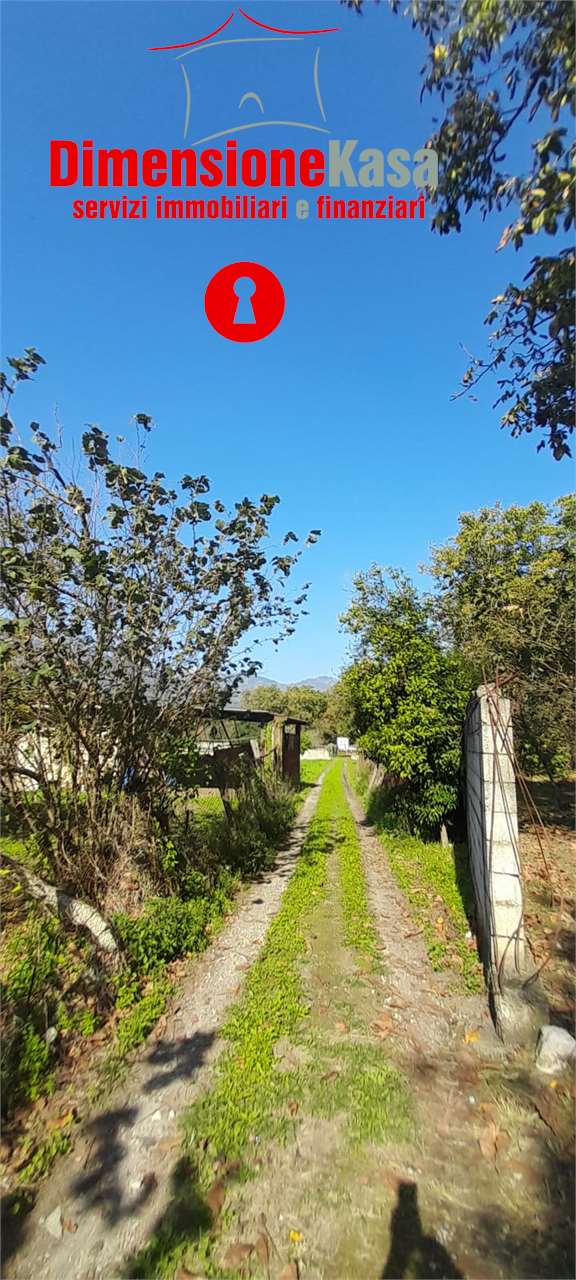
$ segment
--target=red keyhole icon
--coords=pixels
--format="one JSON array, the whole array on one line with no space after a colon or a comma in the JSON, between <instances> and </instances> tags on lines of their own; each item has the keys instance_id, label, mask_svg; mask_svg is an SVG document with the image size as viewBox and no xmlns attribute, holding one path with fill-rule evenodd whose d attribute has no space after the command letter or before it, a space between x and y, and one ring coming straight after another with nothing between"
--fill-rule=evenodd
<instances>
[{"instance_id":1,"label":"red keyhole icon","mask_svg":"<svg viewBox=\"0 0 576 1280\"><path fill-rule=\"evenodd\" d=\"M279 325L285 310L285 297L283 287L274 273L260 264L246 261L232 263L222 268L212 277L205 291L204 304L206 315L211 325L222 336L235 342L255 342L267 336ZM242 278L252 281L255 286L249 300L252 311L249 323L236 320L239 309L239 298L233 286Z\"/></svg>"}]
</instances>

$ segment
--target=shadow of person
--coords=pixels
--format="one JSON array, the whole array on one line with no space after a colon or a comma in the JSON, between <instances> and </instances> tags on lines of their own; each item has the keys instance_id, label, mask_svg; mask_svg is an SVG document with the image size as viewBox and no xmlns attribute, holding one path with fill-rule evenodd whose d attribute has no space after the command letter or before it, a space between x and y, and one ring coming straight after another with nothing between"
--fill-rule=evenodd
<instances>
[{"instance_id":1,"label":"shadow of person","mask_svg":"<svg viewBox=\"0 0 576 1280\"><path fill-rule=\"evenodd\" d=\"M427 1280L434 1277L440 1280L463 1280L463 1273L456 1267L447 1251L434 1237L424 1234L418 1206L416 1184L401 1182L398 1189L398 1200L392 1214L390 1249L380 1280Z\"/></svg>"}]
</instances>

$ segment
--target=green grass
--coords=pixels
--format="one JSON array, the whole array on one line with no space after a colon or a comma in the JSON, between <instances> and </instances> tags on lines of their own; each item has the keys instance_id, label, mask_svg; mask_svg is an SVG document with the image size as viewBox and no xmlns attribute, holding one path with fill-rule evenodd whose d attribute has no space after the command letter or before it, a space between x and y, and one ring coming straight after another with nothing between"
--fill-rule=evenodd
<instances>
[{"instance_id":1,"label":"green grass","mask_svg":"<svg viewBox=\"0 0 576 1280\"><path fill-rule=\"evenodd\" d=\"M355 1147L367 1142L372 1143L406 1140L412 1132L413 1120L408 1087L399 1072L387 1062L380 1047L362 1043L351 1043L338 1045L325 1060L321 1068L318 1060L306 1103L313 1114L329 1119L341 1115L351 1144Z\"/></svg>"},{"instance_id":2,"label":"green grass","mask_svg":"<svg viewBox=\"0 0 576 1280\"><path fill-rule=\"evenodd\" d=\"M369 819L375 826L385 849L396 881L408 900L416 926L422 929L432 969L452 971L467 992L481 992L484 988L482 969L475 950L469 946L466 937L469 927L465 904L472 905L471 888L465 851L461 848L451 849L398 831L392 826L390 816L380 811L377 801L367 793L366 773L357 767L348 773L352 784L365 805ZM444 922L442 926L437 925L440 917Z\"/></svg>"},{"instance_id":3,"label":"green grass","mask_svg":"<svg viewBox=\"0 0 576 1280\"><path fill-rule=\"evenodd\" d=\"M301 854L259 957L249 972L243 992L222 1030L229 1044L218 1061L212 1086L194 1103L185 1117L184 1155L173 1176L173 1198L161 1227L143 1251L128 1261L122 1274L142 1280L171 1280L175 1270L184 1261L191 1274L222 1275L214 1254L214 1225L204 1199L214 1176L215 1162L239 1161L236 1176L253 1176L253 1157L264 1153L266 1140L286 1141L294 1134L293 1102L298 1102L298 1114L340 1120L350 1149L362 1144L405 1139L413 1128L409 1092L401 1075L387 1063L380 1046L368 1043L364 1026L362 1042L336 1043L331 1033L310 1030L302 965L309 960L310 929L317 940L317 914L327 910L327 855L338 849L349 945L362 955L374 953L375 937L367 906L358 843L343 791L341 762L329 767ZM280 1041L283 1062L274 1052ZM341 977L334 971L333 982L337 987Z\"/></svg>"},{"instance_id":4,"label":"green grass","mask_svg":"<svg viewBox=\"0 0 576 1280\"><path fill-rule=\"evenodd\" d=\"M325 891L327 853L331 846L329 777L324 784L298 863L283 897L280 909L269 929L263 950L249 973L243 995L222 1030L230 1045L220 1061L213 1089L197 1102L188 1114L186 1128L191 1141L203 1143L206 1138L213 1152L225 1152L228 1157L237 1157L243 1152L250 1137L268 1135L286 1126L279 1109L279 1088L288 1089L287 1073L279 1073L273 1050L277 1041L294 1033L308 1010L297 965L305 954L305 924L310 911Z\"/></svg>"},{"instance_id":5,"label":"green grass","mask_svg":"<svg viewBox=\"0 0 576 1280\"><path fill-rule=\"evenodd\" d=\"M194 1153L199 1167L194 1173L204 1190L212 1177L214 1157L234 1159L245 1157L263 1137L285 1137L292 1122L283 1104L293 1095L294 1072L280 1070L273 1048L280 1039L294 1035L308 1012L298 964L306 956L305 925L310 912L325 893L327 853L332 846L329 777L324 784L297 866L283 896L280 909L269 929L263 950L250 971L242 994L221 1032L230 1044L218 1061L213 1086L194 1103L185 1117L185 1148ZM188 1224L181 1220L181 1187L176 1187L173 1205L163 1228L140 1254L129 1262L126 1275L138 1275L140 1280L169 1276L185 1248L194 1239L201 1238L208 1224L202 1224L202 1202ZM185 1180L190 1187L190 1168L186 1169Z\"/></svg>"},{"instance_id":6,"label":"green grass","mask_svg":"<svg viewBox=\"0 0 576 1280\"><path fill-rule=\"evenodd\" d=\"M300 764L300 769L301 783L305 785L313 785L320 777L325 770L330 766L331 762L327 760L301 759Z\"/></svg>"},{"instance_id":7,"label":"green grass","mask_svg":"<svg viewBox=\"0 0 576 1280\"><path fill-rule=\"evenodd\" d=\"M336 824L341 900L344 928L344 941L361 956L376 959L377 937L369 910L367 900L361 850L354 821L345 796L342 779L344 762L340 759L336 762L336 766L329 780L333 816Z\"/></svg>"}]
</instances>

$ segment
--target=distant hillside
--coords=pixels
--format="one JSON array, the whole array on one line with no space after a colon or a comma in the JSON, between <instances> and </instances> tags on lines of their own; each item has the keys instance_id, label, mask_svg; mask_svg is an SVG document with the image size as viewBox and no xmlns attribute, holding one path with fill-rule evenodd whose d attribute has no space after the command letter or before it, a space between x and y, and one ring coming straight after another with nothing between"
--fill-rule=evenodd
<instances>
[{"instance_id":1,"label":"distant hillside","mask_svg":"<svg viewBox=\"0 0 576 1280\"><path fill-rule=\"evenodd\" d=\"M317 691L324 692L331 688L335 682L333 678L322 676L319 677L307 678L284 683L274 681L264 677L255 677L244 682L242 686L242 690L246 690L252 688L262 686L275 686L281 689L297 686L302 686L311 688Z\"/></svg>"},{"instance_id":2,"label":"distant hillside","mask_svg":"<svg viewBox=\"0 0 576 1280\"><path fill-rule=\"evenodd\" d=\"M280 689L284 689L295 686L305 686L320 692L326 692L335 684L334 678L321 676L293 681L289 683L283 683L263 677L256 677L245 680L229 704L234 707L240 707L242 693L250 689L263 686L270 687L274 686Z\"/></svg>"}]
</instances>

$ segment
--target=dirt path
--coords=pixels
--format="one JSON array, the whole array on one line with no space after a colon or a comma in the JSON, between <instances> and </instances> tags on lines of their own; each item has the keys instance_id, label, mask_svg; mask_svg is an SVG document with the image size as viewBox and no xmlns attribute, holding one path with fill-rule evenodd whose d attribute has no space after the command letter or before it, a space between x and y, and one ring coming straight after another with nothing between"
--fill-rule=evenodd
<instances>
[{"instance_id":1,"label":"dirt path","mask_svg":"<svg viewBox=\"0 0 576 1280\"><path fill-rule=\"evenodd\" d=\"M203 1280L208 1277L243 1280L404 1280L438 1277L496 1280L571 1276L568 1171L570 1161L545 1082L535 1080L529 1055L507 1055L494 1034L483 996L471 996L458 988L458 975L432 972L424 944L389 869L382 843L366 822L360 805L345 785L340 762L329 770L303 844L317 792L307 800L292 847L196 967L165 1036L150 1047L132 1078L130 1095L111 1100L110 1110L93 1120L82 1149L60 1166L41 1200L31 1230L6 1277L12 1280L113 1280ZM53 1240L40 1220L56 1210L78 1229ZM217 1035L224 1011L232 1002L225 1052ZM180 1119L186 1119L183 1149L175 1135Z\"/></svg>"},{"instance_id":2,"label":"dirt path","mask_svg":"<svg viewBox=\"0 0 576 1280\"><path fill-rule=\"evenodd\" d=\"M117 1274L118 1261L144 1243L170 1195L170 1172L179 1143L178 1124L182 1111L207 1082L222 1045L216 1036L224 1016L261 945L292 872L317 801L319 783L306 798L296 822L288 848L279 855L274 869L248 890L240 908L192 970L161 1032L152 1034L141 1057L131 1070L129 1085L110 1098L108 1106L85 1123L72 1153L56 1166L42 1190L32 1213L22 1222L22 1237L14 1240L13 1255L3 1273L7 1280L92 1280Z\"/></svg>"},{"instance_id":3,"label":"dirt path","mask_svg":"<svg viewBox=\"0 0 576 1280\"><path fill-rule=\"evenodd\" d=\"M221 1192L226 1207L199 1249L196 1241L181 1255L186 1267L180 1274L159 1251L146 1277L271 1275L286 1280L397 1280L401 1277L466 1277L470 1280L571 1276L565 1164L553 1133L535 1109L527 1062L509 1058L495 1036L483 998L459 993L453 976L434 974L404 901L393 880L380 841L365 822L359 804L348 792L354 823L343 794L332 791L333 835L324 839L326 870L323 892L312 899L304 927L306 955L298 970L307 1012L297 1031L277 1044L277 1111L286 1113L287 1131L283 1141L265 1140L266 1120L255 1123L251 1139L258 1147L245 1158L249 1180L229 1178ZM369 899L362 899L360 851ZM220 1158L211 1176L228 1166Z\"/></svg>"}]
</instances>

